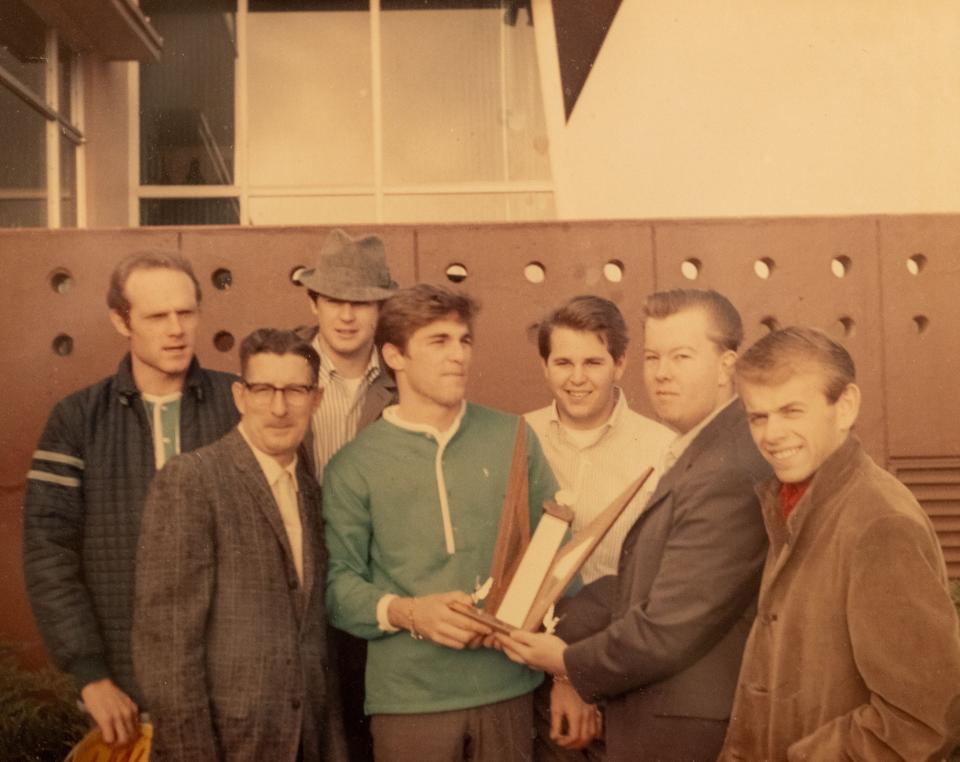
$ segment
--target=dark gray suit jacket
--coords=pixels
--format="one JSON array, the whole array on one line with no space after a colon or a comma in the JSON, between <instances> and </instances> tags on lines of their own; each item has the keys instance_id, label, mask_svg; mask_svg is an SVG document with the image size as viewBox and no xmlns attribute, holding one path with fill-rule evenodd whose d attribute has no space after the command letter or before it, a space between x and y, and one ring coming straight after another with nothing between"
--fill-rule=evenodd
<instances>
[{"instance_id":1,"label":"dark gray suit jacket","mask_svg":"<svg viewBox=\"0 0 960 762\"><path fill-rule=\"evenodd\" d=\"M648 504L625 538L617 575L599 578L567 602L558 634L570 643L564 661L576 690L591 700L607 699L606 740L610 760L636 759L659 716L728 720L745 641L751 625L767 541L754 485L772 473L751 440L742 404L736 399L703 429L659 483ZM647 748L650 758L656 758L657 750Z\"/></svg>"},{"instance_id":2,"label":"dark gray suit jacket","mask_svg":"<svg viewBox=\"0 0 960 762\"><path fill-rule=\"evenodd\" d=\"M144 511L137 560L133 647L135 672L155 728L152 760L295 760L302 739L304 760L344 759L342 727L331 679L326 636L324 588L326 566L319 488L301 465L298 472L303 539L304 583L300 586L281 515L258 461L236 428L215 444L173 459L153 481Z\"/></svg>"}]
</instances>

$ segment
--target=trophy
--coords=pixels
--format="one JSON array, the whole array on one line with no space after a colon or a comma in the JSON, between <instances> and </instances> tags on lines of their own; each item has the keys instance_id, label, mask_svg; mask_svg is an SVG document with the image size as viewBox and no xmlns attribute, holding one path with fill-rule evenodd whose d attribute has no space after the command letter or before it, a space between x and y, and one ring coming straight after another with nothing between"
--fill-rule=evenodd
<instances>
[{"instance_id":1,"label":"trophy","mask_svg":"<svg viewBox=\"0 0 960 762\"><path fill-rule=\"evenodd\" d=\"M484 601L483 609L456 602L450 604L452 608L504 634L518 630L537 631L582 566L650 476L654 469L648 468L599 514L564 544L574 513L568 506L549 500L544 502L544 513L532 537L530 532L525 422L521 419L516 437L507 489L489 578L475 596L475 602Z\"/></svg>"}]
</instances>

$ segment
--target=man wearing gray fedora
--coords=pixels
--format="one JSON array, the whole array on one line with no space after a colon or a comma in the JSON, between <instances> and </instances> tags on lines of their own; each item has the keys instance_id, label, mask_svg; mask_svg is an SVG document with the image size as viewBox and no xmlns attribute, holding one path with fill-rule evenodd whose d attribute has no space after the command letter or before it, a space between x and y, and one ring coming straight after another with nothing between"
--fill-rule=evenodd
<instances>
[{"instance_id":1,"label":"man wearing gray fedora","mask_svg":"<svg viewBox=\"0 0 960 762\"><path fill-rule=\"evenodd\" d=\"M324 388L323 398L314 413L303 446L303 460L311 469L318 482L322 482L324 469L331 457L363 428L379 418L384 407L396 400L396 385L374 348L374 336L381 303L398 289L387 267L383 241L375 234L353 238L341 229L333 229L321 246L315 266L300 273L296 280L306 288L317 324L297 328L297 335L311 343L321 357L319 384ZM350 757L355 762L365 762L373 758L368 721L363 711L366 642L335 629L332 634L337 652L341 677L341 696Z\"/></svg>"},{"instance_id":2,"label":"man wearing gray fedora","mask_svg":"<svg viewBox=\"0 0 960 762\"><path fill-rule=\"evenodd\" d=\"M375 235L352 238L341 229L333 229L323 242L315 266L300 273L296 280L307 289L311 308L317 320L317 324L298 329L298 334L310 341L321 357L321 384L325 389L322 402L312 420L311 430L305 442L317 480L322 482L323 470L333 454L354 437L358 431L378 418L383 410L396 396L396 386L384 369L378 353L374 351L374 334L381 303L397 289L387 266L383 241Z\"/></svg>"}]
</instances>

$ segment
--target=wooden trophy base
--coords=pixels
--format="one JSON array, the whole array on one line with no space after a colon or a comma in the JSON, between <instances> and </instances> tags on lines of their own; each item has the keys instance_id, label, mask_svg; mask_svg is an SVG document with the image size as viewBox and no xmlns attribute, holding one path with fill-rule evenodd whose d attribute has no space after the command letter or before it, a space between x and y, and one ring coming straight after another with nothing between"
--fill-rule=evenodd
<instances>
[{"instance_id":1,"label":"wooden trophy base","mask_svg":"<svg viewBox=\"0 0 960 762\"><path fill-rule=\"evenodd\" d=\"M456 601L447 604L451 609L489 627L496 633L507 635L520 628L510 625L498 619L494 616L484 611L473 606Z\"/></svg>"}]
</instances>

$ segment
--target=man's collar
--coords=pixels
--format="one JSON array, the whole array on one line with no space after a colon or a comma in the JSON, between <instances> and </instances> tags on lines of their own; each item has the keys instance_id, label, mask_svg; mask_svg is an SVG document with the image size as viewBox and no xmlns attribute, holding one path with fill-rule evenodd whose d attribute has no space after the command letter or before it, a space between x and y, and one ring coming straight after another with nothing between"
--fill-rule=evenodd
<instances>
[{"instance_id":1,"label":"man's collar","mask_svg":"<svg viewBox=\"0 0 960 762\"><path fill-rule=\"evenodd\" d=\"M133 376L131 355L128 351L119 363L116 375L116 387L117 393L128 398L140 396L140 391L137 387ZM195 355L194 354L188 367L182 389L191 389L198 400L202 398L202 371Z\"/></svg>"},{"instance_id":2,"label":"man's collar","mask_svg":"<svg viewBox=\"0 0 960 762\"><path fill-rule=\"evenodd\" d=\"M322 346L320 340L319 330L314 337L312 344L313 348L317 351L321 358L320 371L320 377L326 379L334 376L341 377L343 376L337 371L336 367ZM371 347L370 357L361 377L371 381L381 373L381 367L379 358L379 354L374 347Z\"/></svg>"},{"instance_id":3,"label":"man's collar","mask_svg":"<svg viewBox=\"0 0 960 762\"><path fill-rule=\"evenodd\" d=\"M402 429L413 432L429 434L439 441L450 440L458 430L467 409L467 402L463 399L459 412L451 424L444 432L429 424L410 422L400 417L398 404L390 405L383 410L383 418L388 422Z\"/></svg>"},{"instance_id":4,"label":"man's collar","mask_svg":"<svg viewBox=\"0 0 960 762\"><path fill-rule=\"evenodd\" d=\"M288 472L293 479L294 486L298 491L298 484L296 476L297 462L298 462L296 453L290 464L284 466L273 456L262 451L253 444L245 431L242 420L236 427L253 453L261 468L268 483L272 487L284 472Z\"/></svg>"},{"instance_id":5,"label":"man's collar","mask_svg":"<svg viewBox=\"0 0 960 762\"><path fill-rule=\"evenodd\" d=\"M678 459L689 446L696 438L720 413L726 409L738 399L738 395L735 394L726 401L717 407L694 427L685 433L678 436L670 445L669 450L674 459Z\"/></svg>"}]
</instances>

